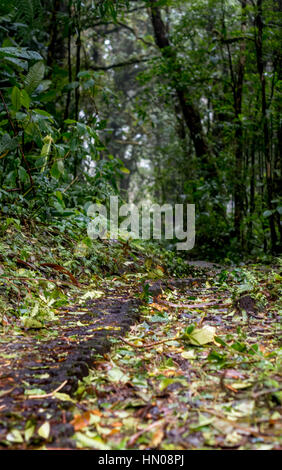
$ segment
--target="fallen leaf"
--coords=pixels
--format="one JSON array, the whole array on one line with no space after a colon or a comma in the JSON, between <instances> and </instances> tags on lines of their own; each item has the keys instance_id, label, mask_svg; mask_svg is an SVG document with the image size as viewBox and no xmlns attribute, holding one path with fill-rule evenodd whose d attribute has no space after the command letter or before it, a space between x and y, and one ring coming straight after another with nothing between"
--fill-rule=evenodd
<instances>
[{"instance_id":1,"label":"fallen leaf","mask_svg":"<svg viewBox=\"0 0 282 470\"><path fill-rule=\"evenodd\" d=\"M74 437L75 438L77 442L79 447L90 448L98 450L111 450L111 449L108 445L104 443L101 438L97 437L90 437L82 433L78 432L77 432Z\"/></svg>"},{"instance_id":2,"label":"fallen leaf","mask_svg":"<svg viewBox=\"0 0 282 470\"><path fill-rule=\"evenodd\" d=\"M213 342L215 334L216 334L216 328L208 325L200 329L194 329L191 334L187 337L188 342L190 342L190 344L197 345L204 345L208 343Z\"/></svg>"},{"instance_id":3,"label":"fallen leaf","mask_svg":"<svg viewBox=\"0 0 282 470\"><path fill-rule=\"evenodd\" d=\"M90 416L90 412L88 411L80 415L76 415L72 421L69 423L73 425L75 431L78 431L84 428L85 427L89 426Z\"/></svg>"},{"instance_id":4,"label":"fallen leaf","mask_svg":"<svg viewBox=\"0 0 282 470\"><path fill-rule=\"evenodd\" d=\"M162 442L164 435L164 431L161 429L157 429L154 433L152 439L150 443L150 447L158 447L161 442Z\"/></svg>"},{"instance_id":5,"label":"fallen leaf","mask_svg":"<svg viewBox=\"0 0 282 470\"><path fill-rule=\"evenodd\" d=\"M24 441L22 436L19 430L15 429L13 430L7 434L6 439L8 441L14 443L23 443Z\"/></svg>"},{"instance_id":6,"label":"fallen leaf","mask_svg":"<svg viewBox=\"0 0 282 470\"><path fill-rule=\"evenodd\" d=\"M45 439L49 439L48 438L50 434L50 424L47 420L46 422L42 424L39 428L37 432L39 436Z\"/></svg>"},{"instance_id":7,"label":"fallen leaf","mask_svg":"<svg viewBox=\"0 0 282 470\"><path fill-rule=\"evenodd\" d=\"M108 379L112 382L121 382L125 383L129 381L129 376L122 371L122 370L117 367L115 367L108 371Z\"/></svg>"}]
</instances>

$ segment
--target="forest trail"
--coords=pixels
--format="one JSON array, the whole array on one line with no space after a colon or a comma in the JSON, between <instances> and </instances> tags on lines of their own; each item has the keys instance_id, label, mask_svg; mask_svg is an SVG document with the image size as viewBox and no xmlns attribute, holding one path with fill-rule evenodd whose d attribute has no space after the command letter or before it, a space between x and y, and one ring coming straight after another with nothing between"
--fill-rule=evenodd
<instances>
[{"instance_id":1,"label":"forest trail","mask_svg":"<svg viewBox=\"0 0 282 470\"><path fill-rule=\"evenodd\" d=\"M19 416L22 425L30 421L35 415L40 422L47 414L52 421L52 440L68 436L73 429L68 423L66 412L74 403L70 397L77 389L79 380L88 375L89 369L93 364L97 356L107 353L110 349L109 337L124 335L139 316L137 307L139 302L121 288L116 293L106 289L98 294L104 298L83 300L78 304L59 309L56 324L46 325L46 329L40 331L36 329L26 330L21 334L11 331L1 336L0 351L1 364L0 371L0 413L4 421L12 416ZM5 439L5 434L11 425L10 420L6 429L2 421L0 440ZM37 413L40 407L42 412Z\"/></svg>"},{"instance_id":2,"label":"forest trail","mask_svg":"<svg viewBox=\"0 0 282 470\"><path fill-rule=\"evenodd\" d=\"M230 449L271 450L281 449L282 388L281 333L282 292L281 105L282 56L281 51L282 1L264 0L217 1L135 0L118 1L0 0L0 419L0 450L32 449L158 450L162 451Z\"/></svg>"},{"instance_id":3,"label":"forest trail","mask_svg":"<svg viewBox=\"0 0 282 470\"><path fill-rule=\"evenodd\" d=\"M280 449L281 411L281 373L278 350L278 312L269 295L267 304L262 310L245 295L234 302L234 282L228 285L216 281L218 269L208 264L200 277L160 279L141 286L138 277L105 279L93 299L83 296L79 301L58 310L58 321L42 330L26 330L21 333L7 329L0 339L1 370L0 415L0 448L31 449L45 448L134 449L257 448Z\"/></svg>"}]
</instances>

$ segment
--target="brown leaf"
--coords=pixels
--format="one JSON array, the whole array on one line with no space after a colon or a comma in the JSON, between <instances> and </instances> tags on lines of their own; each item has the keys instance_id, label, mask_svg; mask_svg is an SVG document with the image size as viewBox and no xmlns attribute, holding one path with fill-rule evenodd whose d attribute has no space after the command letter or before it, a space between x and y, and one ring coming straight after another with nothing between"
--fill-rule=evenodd
<instances>
[{"instance_id":1,"label":"brown leaf","mask_svg":"<svg viewBox=\"0 0 282 470\"><path fill-rule=\"evenodd\" d=\"M150 447L158 447L159 445L162 441L164 436L164 431L161 429L157 429L154 433L152 439L150 443Z\"/></svg>"},{"instance_id":2,"label":"brown leaf","mask_svg":"<svg viewBox=\"0 0 282 470\"><path fill-rule=\"evenodd\" d=\"M76 279L71 273L71 272L67 270L67 269L60 265L51 263L42 263L41 266L50 268L60 272L66 275L71 279L72 283L78 287L80 286L80 284Z\"/></svg>"},{"instance_id":3,"label":"brown leaf","mask_svg":"<svg viewBox=\"0 0 282 470\"><path fill-rule=\"evenodd\" d=\"M81 415L79 415L75 416L73 420L69 423L72 424L76 432L88 426L89 425L90 417L91 414L89 410Z\"/></svg>"},{"instance_id":4,"label":"brown leaf","mask_svg":"<svg viewBox=\"0 0 282 470\"><path fill-rule=\"evenodd\" d=\"M24 268L29 268L29 269L37 271L35 270L37 270L36 266L31 263L26 262L18 258L17 257L16 262L17 264L26 267Z\"/></svg>"}]
</instances>

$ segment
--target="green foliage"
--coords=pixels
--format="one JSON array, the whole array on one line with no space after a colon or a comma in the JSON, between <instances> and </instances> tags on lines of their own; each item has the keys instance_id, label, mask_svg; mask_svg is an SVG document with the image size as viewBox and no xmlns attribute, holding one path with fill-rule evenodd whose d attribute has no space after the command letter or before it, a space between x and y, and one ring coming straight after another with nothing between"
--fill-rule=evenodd
<instances>
[{"instance_id":1,"label":"green foliage","mask_svg":"<svg viewBox=\"0 0 282 470\"><path fill-rule=\"evenodd\" d=\"M122 191L122 197L127 200L129 196L139 203L146 198L159 203L194 203L196 207L196 245L192 257L239 261L242 253L251 257L277 250L281 241L281 199L279 193L281 166L279 162L280 110L281 82L279 72L281 63L278 28L280 20L279 12L271 0L263 0L261 13L263 21L262 58L265 65L265 91L267 110L262 109L263 89L258 69L258 11L251 3L247 8L246 26L242 23L241 2L220 3L214 0L185 2L163 1L156 4L164 23L170 24L168 38L170 45L165 53L156 49L149 10L141 8L130 12L132 7L128 1L72 2L68 7L38 0L12 0L8 2L0 1L0 87L2 95L0 103L0 173L2 212L6 214L27 215L43 219L57 217L64 226L77 212L84 213L90 202L105 202L110 195ZM211 152L210 159L216 167L216 175L208 178L206 164L196 156L193 140L178 99L180 90L199 114L204 135ZM244 74L240 110L236 109L235 97L239 84L239 67L244 61ZM239 179L242 186L239 234L235 221L235 205ZM238 167L237 149L241 148L240 163ZM171 242L166 246L168 251L174 246ZM132 62L123 68L118 65ZM267 164L272 172L268 177Z\"/></svg>"},{"instance_id":2,"label":"green foliage","mask_svg":"<svg viewBox=\"0 0 282 470\"><path fill-rule=\"evenodd\" d=\"M28 73L25 78L24 81L25 90L28 95L32 95L32 94L41 83L43 79L44 75L44 69L45 71L44 64L41 62L37 62L30 68Z\"/></svg>"},{"instance_id":3,"label":"green foliage","mask_svg":"<svg viewBox=\"0 0 282 470\"><path fill-rule=\"evenodd\" d=\"M79 82L68 83L68 75L64 73L63 68L55 67L51 78L47 67L48 49L47 31L41 21L43 13L48 19L46 28L54 28L46 6L38 0L21 0L17 2L13 1L0 3L0 14L3 18L5 26L0 33L1 80L4 84L2 91L0 130L0 147L1 151L0 170L2 213L16 214L21 217L29 216L42 218L59 217L64 227L66 217L76 217L78 210L87 207L88 202L105 201L109 194L116 194L118 190L118 180L123 175L124 164L121 160L107 155L105 146L101 139L101 135L106 123L95 116L90 119L74 120L74 96L71 91L79 86ZM105 2L92 10L93 14L103 17L116 14L119 8L123 8L126 4L113 6L112 2ZM84 79L85 73L79 72L78 79L87 93L97 92L90 87L93 83L91 72L86 72L88 83ZM64 118L63 106L69 91L71 95L71 114ZM57 19L68 26L68 20L63 15ZM74 7L80 9L79 2L75 2ZM31 36L36 37L37 41L31 40ZM59 106L54 102L59 99ZM39 45L41 37L44 41ZM75 87L70 86L75 83Z\"/></svg>"},{"instance_id":4,"label":"green foliage","mask_svg":"<svg viewBox=\"0 0 282 470\"><path fill-rule=\"evenodd\" d=\"M100 157L100 151L105 149L97 133L104 125L94 119L91 126L71 119L64 120L64 130L57 130L57 123L53 115L41 108L42 85L45 89L48 84L44 78L44 65L42 61L37 62L30 66L26 74L16 78L16 84L11 89L10 93L6 93L4 99L8 109L9 117L4 109L1 114L9 118L1 120L0 127L1 138L0 145L5 171L1 176L2 180L1 199L7 204L2 207L3 212L9 211L9 206L19 214L24 214L28 211L45 218L54 215L62 217L71 215L75 212L65 210L67 205L79 207L84 206L87 201L104 201L109 193L114 193L118 191L116 179L122 172L124 165L119 159ZM28 59L33 56L30 51L22 53L16 49L15 53ZM20 195L13 191L18 180ZM33 175L33 187L30 186L29 174ZM79 174L75 179L73 175L80 167ZM72 187L71 193L67 193L68 187ZM20 157L24 153L24 162ZM25 201L23 206L17 203Z\"/></svg>"}]
</instances>

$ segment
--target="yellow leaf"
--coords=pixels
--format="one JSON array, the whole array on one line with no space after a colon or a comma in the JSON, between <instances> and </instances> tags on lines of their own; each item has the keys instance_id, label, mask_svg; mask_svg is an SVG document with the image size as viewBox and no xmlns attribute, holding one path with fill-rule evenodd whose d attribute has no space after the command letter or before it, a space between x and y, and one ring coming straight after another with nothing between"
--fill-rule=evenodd
<instances>
[{"instance_id":1,"label":"yellow leaf","mask_svg":"<svg viewBox=\"0 0 282 470\"><path fill-rule=\"evenodd\" d=\"M203 345L208 343L213 342L215 334L216 334L216 328L208 325L200 329L196 329L191 333L189 342L194 345Z\"/></svg>"},{"instance_id":2,"label":"yellow leaf","mask_svg":"<svg viewBox=\"0 0 282 470\"><path fill-rule=\"evenodd\" d=\"M196 352L194 349L190 349L192 350L182 352L181 355L184 359L191 359L195 358Z\"/></svg>"},{"instance_id":3,"label":"yellow leaf","mask_svg":"<svg viewBox=\"0 0 282 470\"><path fill-rule=\"evenodd\" d=\"M38 435L45 439L48 439L50 432L50 424L47 420L46 422L42 424L38 430Z\"/></svg>"}]
</instances>

